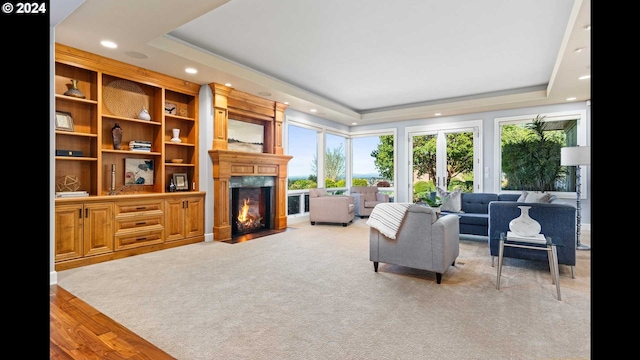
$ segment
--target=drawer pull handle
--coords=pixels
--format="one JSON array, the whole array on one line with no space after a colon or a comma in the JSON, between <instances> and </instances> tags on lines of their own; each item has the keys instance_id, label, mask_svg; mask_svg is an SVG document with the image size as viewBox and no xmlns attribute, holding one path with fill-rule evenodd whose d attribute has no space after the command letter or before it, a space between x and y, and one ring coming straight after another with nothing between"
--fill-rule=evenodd
<instances>
[{"instance_id":1,"label":"drawer pull handle","mask_svg":"<svg viewBox=\"0 0 640 360\"><path fill-rule=\"evenodd\" d=\"M147 240L147 238L145 237L141 237L143 238L137 238L136 241L140 241Z\"/></svg>"},{"instance_id":2,"label":"drawer pull handle","mask_svg":"<svg viewBox=\"0 0 640 360\"><path fill-rule=\"evenodd\" d=\"M135 209L139 210L143 210L147 209L146 205L145 207L138 207Z\"/></svg>"},{"instance_id":3,"label":"drawer pull handle","mask_svg":"<svg viewBox=\"0 0 640 360\"><path fill-rule=\"evenodd\" d=\"M148 222L145 221L141 222L137 222L136 225L143 225L147 223Z\"/></svg>"}]
</instances>

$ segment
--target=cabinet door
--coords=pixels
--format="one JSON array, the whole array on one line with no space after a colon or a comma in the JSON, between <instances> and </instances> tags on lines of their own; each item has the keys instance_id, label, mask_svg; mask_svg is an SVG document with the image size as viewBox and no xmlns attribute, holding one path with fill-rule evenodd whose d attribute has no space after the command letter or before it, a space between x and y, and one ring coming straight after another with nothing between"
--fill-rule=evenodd
<instances>
[{"instance_id":1,"label":"cabinet door","mask_svg":"<svg viewBox=\"0 0 640 360\"><path fill-rule=\"evenodd\" d=\"M87 256L111 252L113 251L114 238L113 221L114 216L112 203L97 203L93 204L86 204L84 208L84 225L83 229L84 233L84 255Z\"/></svg>"},{"instance_id":2,"label":"cabinet door","mask_svg":"<svg viewBox=\"0 0 640 360\"><path fill-rule=\"evenodd\" d=\"M55 262L60 261L78 258L82 257L83 221L84 214L82 204L74 204L70 205L61 205L55 207Z\"/></svg>"},{"instance_id":3,"label":"cabinet door","mask_svg":"<svg viewBox=\"0 0 640 360\"><path fill-rule=\"evenodd\" d=\"M185 229L185 222L184 218L185 208L185 200L181 198L166 199L166 208L165 229L166 241L179 240L184 238L186 234Z\"/></svg>"},{"instance_id":4,"label":"cabinet door","mask_svg":"<svg viewBox=\"0 0 640 360\"><path fill-rule=\"evenodd\" d=\"M189 197L185 199L186 203L185 216L186 237L199 236L204 234L204 199L201 197Z\"/></svg>"}]
</instances>

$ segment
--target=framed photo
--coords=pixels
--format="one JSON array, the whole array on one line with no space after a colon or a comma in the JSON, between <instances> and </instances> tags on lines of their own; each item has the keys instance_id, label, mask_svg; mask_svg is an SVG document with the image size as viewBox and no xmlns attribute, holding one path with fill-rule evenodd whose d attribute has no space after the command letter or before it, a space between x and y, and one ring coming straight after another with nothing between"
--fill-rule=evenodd
<instances>
[{"instance_id":1,"label":"framed photo","mask_svg":"<svg viewBox=\"0 0 640 360\"><path fill-rule=\"evenodd\" d=\"M154 159L125 158L124 185L153 185L154 181Z\"/></svg>"},{"instance_id":2,"label":"framed photo","mask_svg":"<svg viewBox=\"0 0 640 360\"><path fill-rule=\"evenodd\" d=\"M55 130L69 131L72 132L74 131L74 127L73 120L71 113L67 112L60 111L56 111L55 116Z\"/></svg>"},{"instance_id":3,"label":"framed photo","mask_svg":"<svg viewBox=\"0 0 640 360\"><path fill-rule=\"evenodd\" d=\"M187 174L185 173L174 173L173 176L173 181L176 186L176 190L188 190L189 188Z\"/></svg>"},{"instance_id":4,"label":"framed photo","mask_svg":"<svg viewBox=\"0 0 640 360\"><path fill-rule=\"evenodd\" d=\"M164 106L166 114L175 115L177 114L177 105L174 103L169 102L165 102L165 106Z\"/></svg>"}]
</instances>

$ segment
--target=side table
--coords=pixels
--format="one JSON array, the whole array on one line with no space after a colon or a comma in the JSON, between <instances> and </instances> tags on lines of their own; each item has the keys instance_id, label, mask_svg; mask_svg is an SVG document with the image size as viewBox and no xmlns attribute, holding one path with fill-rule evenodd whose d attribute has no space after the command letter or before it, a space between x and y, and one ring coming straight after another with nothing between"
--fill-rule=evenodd
<instances>
[{"instance_id":1,"label":"side table","mask_svg":"<svg viewBox=\"0 0 640 360\"><path fill-rule=\"evenodd\" d=\"M499 251L496 288L500 290L500 282L503 259L504 247L515 247L536 250L547 251L548 255L552 283L556 285L557 295L558 300L561 300L561 295L559 281L559 275L556 246L564 247L564 245L561 239L557 237L545 236L546 243L541 243L520 238L516 240L514 239L509 239L505 232L502 232L494 236L499 236Z\"/></svg>"}]
</instances>

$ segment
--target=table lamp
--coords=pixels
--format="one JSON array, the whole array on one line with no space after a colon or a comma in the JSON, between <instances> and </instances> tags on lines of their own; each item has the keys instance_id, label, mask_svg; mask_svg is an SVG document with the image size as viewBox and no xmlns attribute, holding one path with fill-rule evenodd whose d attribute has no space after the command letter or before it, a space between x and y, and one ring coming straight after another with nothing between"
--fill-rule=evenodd
<instances>
[{"instance_id":1,"label":"table lamp","mask_svg":"<svg viewBox=\"0 0 640 360\"><path fill-rule=\"evenodd\" d=\"M586 245L580 243L581 221L581 208L580 204L581 192L581 181L580 183L581 174L580 165L590 165L590 158L591 146L576 146L574 147L565 147L561 148L561 165L566 166L576 166L576 192L577 196L576 207L577 211L576 212L576 248L579 250L590 250L590 246Z\"/></svg>"}]
</instances>

